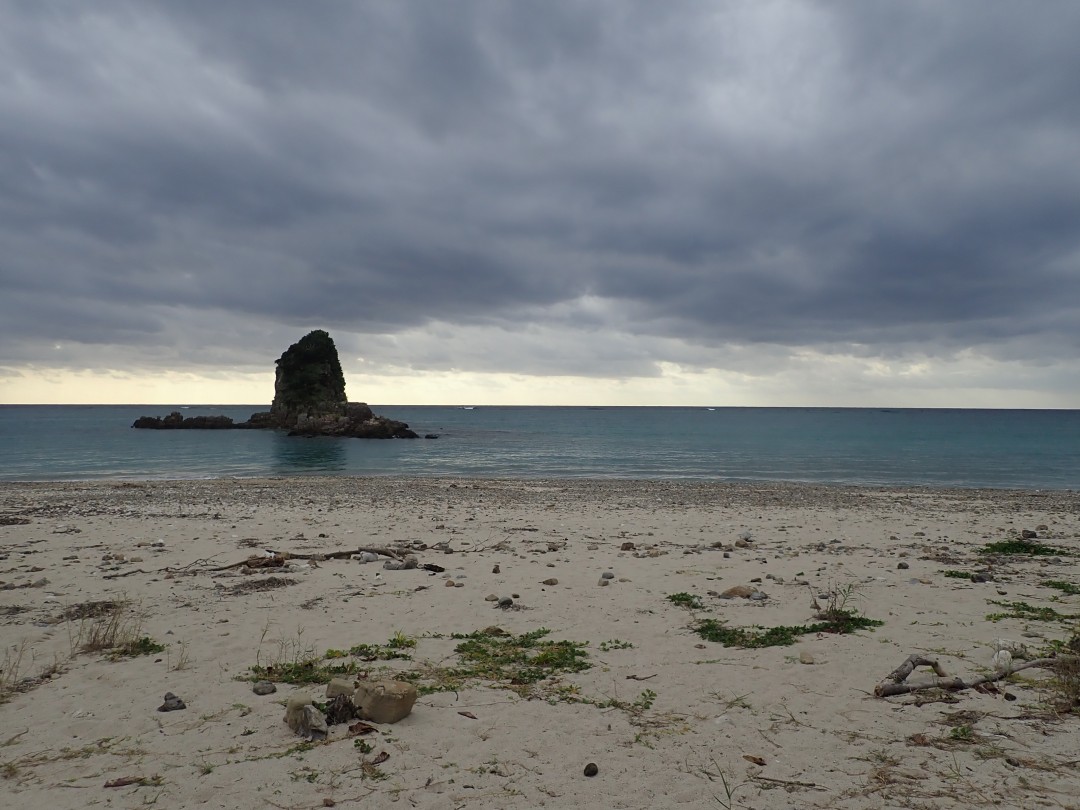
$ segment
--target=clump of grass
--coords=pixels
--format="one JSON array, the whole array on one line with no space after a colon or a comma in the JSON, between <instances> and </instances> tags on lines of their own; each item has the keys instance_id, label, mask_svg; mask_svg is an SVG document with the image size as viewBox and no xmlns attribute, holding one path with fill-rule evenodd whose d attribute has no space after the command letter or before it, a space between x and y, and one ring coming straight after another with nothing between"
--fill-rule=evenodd
<instances>
[{"instance_id":1,"label":"clump of grass","mask_svg":"<svg viewBox=\"0 0 1080 810\"><path fill-rule=\"evenodd\" d=\"M616 639L601 642L598 646L598 649L603 652L624 649L631 649L634 647L633 643Z\"/></svg>"},{"instance_id":2,"label":"clump of grass","mask_svg":"<svg viewBox=\"0 0 1080 810\"><path fill-rule=\"evenodd\" d=\"M704 606L700 597L684 592L677 593L668 595L667 599L674 604L678 606L690 609L702 609Z\"/></svg>"},{"instance_id":3,"label":"clump of grass","mask_svg":"<svg viewBox=\"0 0 1080 810\"><path fill-rule=\"evenodd\" d=\"M365 671L360 662L412 658L405 650L416 647L416 639L398 632L385 645L371 644L358 644L345 651L338 649L328 649L323 656L317 655L313 649L304 649L299 642L291 646L282 641L277 660L265 665L258 663L250 669L253 681L262 679L298 685L329 683L332 678L353 676Z\"/></svg>"},{"instance_id":4,"label":"clump of grass","mask_svg":"<svg viewBox=\"0 0 1080 810\"><path fill-rule=\"evenodd\" d=\"M1044 556L1071 556L1071 552L1057 547L1047 545L1033 540L1017 538L989 543L978 551L983 554L1019 555Z\"/></svg>"},{"instance_id":5,"label":"clump of grass","mask_svg":"<svg viewBox=\"0 0 1080 810\"><path fill-rule=\"evenodd\" d=\"M942 572L945 577L970 580L972 576L971 572L956 570L946 570Z\"/></svg>"},{"instance_id":6,"label":"clump of grass","mask_svg":"<svg viewBox=\"0 0 1080 810\"><path fill-rule=\"evenodd\" d=\"M1051 607L1035 607L1026 602L990 600L990 604L996 605L1006 608L1006 611L989 614L985 617L990 621L995 622L1005 619L1012 618L1031 621L1064 622L1080 619L1080 615L1061 614Z\"/></svg>"},{"instance_id":7,"label":"clump of grass","mask_svg":"<svg viewBox=\"0 0 1080 810\"><path fill-rule=\"evenodd\" d=\"M488 628L467 634L453 633L450 637L461 642L454 648L459 664L446 666L423 665L414 670L397 673L397 677L414 682L421 694L459 690L468 686L481 684L494 688L508 689L527 697L558 693L555 683L559 675L583 671L591 668L585 643L549 640L550 631L542 628L519 635L513 635L497 627Z\"/></svg>"},{"instance_id":8,"label":"clump of grass","mask_svg":"<svg viewBox=\"0 0 1080 810\"><path fill-rule=\"evenodd\" d=\"M1045 581L1041 584L1045 587L1056 589L1068 595L1080 595L1080 586L1064 581Z\"/></svg>"},{"instance_id":9,"label":"clump of grass","mask_svg":"<svg viewBox=\"0 0 1080 810\"><path fill-rule=\"evenodd\" d=\"M132 610L129 602L123 600L114 602L89 603L81 607L86 609L80 613L83 617L72 641L74 651L87 653L106 652L113 659L156 654L164 651L165 647L143 633L142 618Z\"/></svg>"},{"instance_id":10,"label":"clump of grass","mask_svg":"<svg viewBox=\"0 0 1080 810\"><path fill-rule=\"evenodd\" d=\"M708 619L698 623L694 630L703 640L721 643L726 647L757 648L776 646L791 646L800 636L818 633L848 634L861 629L882 626L884 622L862 616L847 606L854 595L854 588L848 587L833 591L829 599L828 606L815 616L819 621L807 625L766 627L754 626L746 628L729 627L721 621Z\"/></svg>"}]
</instances>

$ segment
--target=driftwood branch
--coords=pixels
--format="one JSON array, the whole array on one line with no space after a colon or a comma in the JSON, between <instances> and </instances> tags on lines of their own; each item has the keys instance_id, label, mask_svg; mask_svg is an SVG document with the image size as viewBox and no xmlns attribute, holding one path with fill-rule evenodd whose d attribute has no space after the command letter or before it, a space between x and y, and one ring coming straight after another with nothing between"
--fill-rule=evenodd
<instances>
[{"instance_id":1,"label":"driftwood branch","mask_svg":"<svg viewBox=\"0 0 1080 810\"><path fill-rule=\"evenodd\" d=\"M1080 662L1080 657L1068 656L1037 659L1014 665L989 675L978 676L967 680L958 676L949 676L936 659L913 654L883 680L873 691L877 697L888 697L936 688L951 691L958 691L977 687L983 684L999 681L1018 671L1034 667L1051 668L1063 664ZM929 681L907 685L906 680L918 666L929 666L934 672L934 677Z\"/></svg>"},{"instance_id":2,"label":"driftwood branch","mask_svg":"<svg viewBox=\"0 0 1080 810\"><path fill-rule=\"evenodd\" d=\"M343 551L308 553L286 552L275 552L269 555L253 555L241 561L224 566L208 569L213 572L218 572L242 567L253 568L282 567L289 559L322 561L332 559L345 559L357 554L365 553L372 553L396 560L401 560L401 553L385 547L361 547L353 550Z\"/></svg>"}]
</instances>

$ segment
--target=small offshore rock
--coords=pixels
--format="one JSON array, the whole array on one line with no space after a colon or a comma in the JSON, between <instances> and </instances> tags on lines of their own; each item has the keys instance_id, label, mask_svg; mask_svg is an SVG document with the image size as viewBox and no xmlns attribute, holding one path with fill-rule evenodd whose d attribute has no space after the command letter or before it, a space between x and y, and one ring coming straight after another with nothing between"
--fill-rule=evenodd
<instances>
[{"instance_id":1,"label":"small offshore rock","mask_svg":"<svg viewBox=\"0 0 1080 810\"><path fill-rule=\"evenodd\" d=\"M167 712L185 709L186 705L183 700L171 692L167 692L164 696L162 705L157 708L158 712Z\"/></svg>"},{"instance_id":2,"label":"small offshore rock","mask_svg":"<svg viewBox=\"0 0 1080 810\"><path fill-rule=\"evenodd\" d=\"M598 766L594 763L590 762L585 766L584 771L584 775L587 777L595 777L598 773Z\"/></svg>"},{"instance_id":3,"label":"small offshore rock","mask_svg":"<svg viewBox=\"0 0 1080 810\"><path fill-rule=\"evenodd\" d=\"M272 694L277 691L275 684L267 680L261 680L254 683L252 689L254 694L262 696Z\"/></svg>"}]
</instances>

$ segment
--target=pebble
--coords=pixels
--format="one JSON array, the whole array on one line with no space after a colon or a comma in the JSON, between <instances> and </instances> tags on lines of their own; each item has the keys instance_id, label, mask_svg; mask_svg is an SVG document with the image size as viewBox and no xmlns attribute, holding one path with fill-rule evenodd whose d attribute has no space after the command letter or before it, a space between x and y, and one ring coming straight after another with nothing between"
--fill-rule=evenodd
<instances>
[{"instance_id":1,"label":"pebble","mask_svg":"<svg viewBox=\"0 0 1080 810\"><path fill-rule=\"evenodd\" d=\"M815 664L815 659L812 653L808 650L802 650L799 655L799 659L800 663L807 665L811 665Z\"/></svg>"},{"instance_id":2,"label":"pebble","mask_svg":"<svg viewBox=\"0 0 1080 810\"><path fill-rule=\"evenodd\" d=\"M629 541L621 544L621 551L633 551L636 547L634 543Z\"/></svg>"},{"instance_id":3,"label":"pebble","mask_svg":"<svg viewBox=\"0 0 1080 810\"><path fill-rule=\"evenodd\" d=\"M451 588L455 587L455 582L451 579L447 579L445 582L445 587L449 587Z\"/></svg>"},{"instance_id":4,"label":"pebble","mask_svg":"<svg viewBox=\"0 0 1080 810\"><path fill-rule=\"evenodd\" d=\"M613 572L609 571L602 572L602 579L609 580L614 579L615 576Z\"/></svg>"},{"instance_id":5,"label":"pebble","mask_svg":"<svg viewBox=\"0 0 1080 810\"><path fill-rule=\"evenodd\" d=\"M255 695L268 695L276 692L276 686L271 682L264 679L253 684L252 690Z\"/></svg>"},{"instance_id":6,"label":"pebble","mask_svg":"<svg viewBox=\"0 0 1080 810\"><path fill-rule=\"evenodd\" d=\"M557 578L550 578L543 581L542 584L548 586L556 586L559 582Z\"/></svg>"},{"instance_id":7,"label":"pebble","mask_svg":"<svg viewBox=\"0 0 1080 810\"><path fill-rule=\"evenodd\" d=\"M494 602L499 602L499 597L495 594L489 594L485 597L485 601Z\"/></svg>"},{"instance_id":8,"label":"pebble","mask_svg":"<svg viewBox=\"0 0 1080 810\"><path fill-rule=\"evenodd\" d=\"M584 775L587 777L595 777L598 773L598 766L594 763L590 762L585 766L584 771Z\"/></svg>"},{"instance_id":9,"label":"pebble","mask_svg":"<svg viewBox=\"0 0 1080 810\"><path fill-rule=\"evenodd\" d=\"M497 574L501 573L501 570L499 564L495 564L492 569L492 574Z\"/></svg>"},{"instance_id":10,"label":"pebble","mask_svg":"<svg viewBox=\"0 0 1080 810\"><path fill-rule=\"evenodd\" d=\"M605 587L609 585L609 580L602 578L601 577L598 581L598 586Z\"/></svg>"},{"instance_id":11,"label":"pebble","mask_svg":"<svg viewBox=\"0 0 1080 810\"><path fill-rule=\"evenodd\" d=\"M740 585L729 588L720 594L720 598L729 599L738 597L747 598L758 591L747 586Z\"/></svg>"},{"instance_id":12,"label":"pebble","mask_svg":"<svg viewBox=\"0 0 1080 810\"><path fill-rule=\"evenodd\" d=\"M750 594L749 599L757 601L763 601L769 598L767 594L761 591L756 591Z\"/></svg>"},{"instance_id":13,"label":"pebble","mask_svg":"<svg viewBox=\"0 0 1080 810\"><path fill-rule=\"evenodd\" d=\"M906 562L899 562L897 565L897 569L902 570L906 570L910 568L910 565Z\"/></svg>"},{"instance_id":14,"label":"pebble","mask_svg":"<svg viewBox=\"0 0 1080 810\"><path fill-rule=\"evenodd\" d=\"M186 705L184 701L171 692L167 692L164 696L164 701L162 705L157 708L158 712L167 712L185 709Z\"/></svg>"},{"instance_id":15,"label":"pebble","mask_svg":"<svg viewBox=\"0 0 1080 810\"><path fill-rule=\"evenodd\" d=\"M503 597L498 599L497 607L504 609L507 609L513 606L514 600L510 597Z\"/></svg>"}]
</instances>

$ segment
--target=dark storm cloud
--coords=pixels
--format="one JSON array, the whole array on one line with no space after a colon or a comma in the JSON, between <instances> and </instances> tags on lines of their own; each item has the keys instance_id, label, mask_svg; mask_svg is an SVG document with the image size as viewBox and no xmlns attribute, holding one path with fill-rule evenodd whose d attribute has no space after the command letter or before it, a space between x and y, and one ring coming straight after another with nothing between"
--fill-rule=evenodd
<instances>
[{"instance_id":1,"label":"dark storm cloud","mask_svg":"<svg viewBox=\"0 0 1080 810\"><path fill-rule=\"evenodd\" d=\"M951 354L971 347L1012 360L1019 346L1038 346L1040 358L1074 356L1080 332L1080 91L1079 6L1071 2L833 3L472 2L440 3L140 2L9 2L0 18L0 365L58 362L56 344L135 346L172 363L178 335L193 352L230 341L268 341L310 323L364 336L432 328L432 347L416 349L417 365L457 367L434 331L456 327L482 340L517 332L522 353L459 349L482 370L649 374L666 358L701 364L709 351L732 343ZM526 335L527 327L578 335L597 349ZM280 352L274 344L237 346L238 358Z\"/></svg>"}]
</instances>

